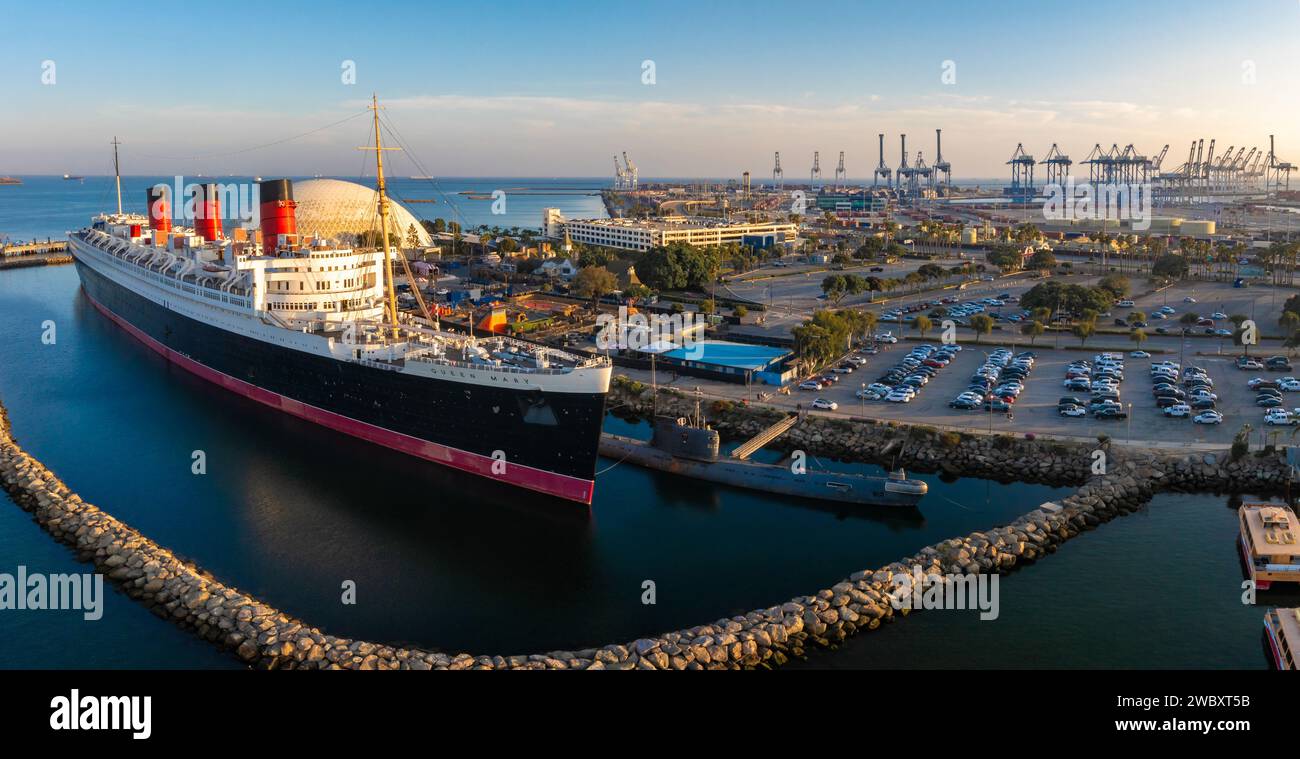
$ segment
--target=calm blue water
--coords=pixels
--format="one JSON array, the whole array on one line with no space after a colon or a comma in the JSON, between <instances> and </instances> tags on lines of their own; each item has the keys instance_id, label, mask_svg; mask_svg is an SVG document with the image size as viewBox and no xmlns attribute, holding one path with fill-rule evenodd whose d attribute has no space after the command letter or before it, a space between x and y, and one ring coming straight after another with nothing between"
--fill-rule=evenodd
<instances>
[{"instance_id":1,"label":"calm blue water","mask_svg":"<svg viewBox=\"0 0 1300 759\"><path fill-rule=\"evenodd\" d=\"M458 222L467 230L482 225L503 227L540 228L543 207L558 207L568 218L603 218L608 217L597 190L609 184L604 179L545 179L513 178L416 180L401 176L388 178L389 194L420 220L440 218ZM0 236L14 241L61 236L67 231L84 227L94 214L116 209L116 190L113 176L91 176L80 182L49 176L27 176L19 186L0 186ZM123 176L122 181L123 210L145 214L145 189L161 182L174 187L175 178L158 176ZM492 214L492 200L475 200L461 193L488 194L498 189L506 192L505 214ZM252 177L186 177L183 182L252 182ZM374 187L374 178L334 177ZM408 199L433 199L436 203L410 203Z\"/></svg>"},{"instance_id":2,"label":"calm blue water","mask_svg":"<svg viewBox=\"0 0 1300 759\"><path fill-rule=\"evenodd\" d=\"M932 491L917 514L877 509L852 512L699 483L604 461L590 518L574 508L507 490L321 430L219 391L167 364L99 315L81 295L73 267L0 271L0 392L21 442L86 498L237 586L336 634L449 649L513 653L601 644L704 622L822 588L858 569L880 566L944 538L1000 524L1065 491L1023 484L928 480ZM1013 652L1030 652L1071 665L1259 666L1258 612L1229 604L1241 575L1232 552L1233 520L1222 498L1181 496L1074 541L1059 555L1005 581L1003 623L970 623L958 614L927 613L816 661L827 666L957 666L1000 663ZM102 621L85 623L76 613L0 611L0 667L232 667L235 661L112 592ZM69 572L85 569L8 501L0 501L0 571ZM59 233L34 217L69 217L0 194L0 229L27 228L22 237ZM1197 644L1148 646L1152 629L1184 634ZM340 604L340 583L357 582L358 604ZM209 474L191 475L191 453L205 450ZM610 418L610 431L645 435L645 428ZM656 582L657 604L641 604L643 581ZM56 323L57 343L41 344L42 322ZM84 192L61 179L49 192Z\"/></svg>"}]
</instances>

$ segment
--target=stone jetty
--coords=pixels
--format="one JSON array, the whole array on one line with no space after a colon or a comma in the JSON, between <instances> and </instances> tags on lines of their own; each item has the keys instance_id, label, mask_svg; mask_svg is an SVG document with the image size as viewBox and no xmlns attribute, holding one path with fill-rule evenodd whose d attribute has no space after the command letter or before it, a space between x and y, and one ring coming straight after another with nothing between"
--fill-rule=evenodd
<instances>
[{"instance_id":1,"label":"stone jetty","mask_svg":"<svg viewBox=\"0 0 1300 759\"><path fill-rule=\"evenodd\" d=\"M781 444L801 448L814 455L891 462L967 475L1040 482L1082 484L1076 493L1053 504L1046 504L1005 525L942 541L885 566L855 571L830 587L743 614L632 641L595 648L511 656L443 652L391 646L330 635L224 583L81 498L14 441L5 411L0 405L0 485L44 529L155 614L231 651L248 666L272 669L733 669L777 666L816 647L830 646L906 615L890 602L895 578L919 570L929 575L1004 573L1053 553L1066 541L1115 517L1137 510L1159 489L1269 492L1282 487L1288 472L1279 454L1161 456L1145 452L1122 452L1099 440L1110 458L1105 475L1091 475L1092 453L1088 446L959 435L893 425L869 426L845 420L808 419L796 426ZM771 424L770 411L728 406L710 414L716 426L740 437ZM648 412L653 398L633 383L620 382L610 403L628 411ZM689 401L667 393L657 403L662 413Z\"/></svg>"}]
</instances>

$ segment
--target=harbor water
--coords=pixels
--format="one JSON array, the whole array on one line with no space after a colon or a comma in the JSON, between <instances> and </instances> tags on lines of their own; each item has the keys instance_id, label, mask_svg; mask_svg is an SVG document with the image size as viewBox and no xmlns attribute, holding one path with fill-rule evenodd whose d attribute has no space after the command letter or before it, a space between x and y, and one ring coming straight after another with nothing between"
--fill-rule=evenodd
<instances>
[{"instance_id":1,"label":"harbor water","mask_svg":"<svg viewBox=\"0 0 1300 759\"><path fill-rule=\"evenodd\" d=\"M455 651L510 654L599 645L715 620L826 587L854 571L886 564L942 539L1001 524L1068 490L921 475L931 489L918 511L842 509L692 481L602 460L592 511L512 491L314 427L221 391L165 362L97 313L81 293L73 266L0 271L0 391L19 441L84 497L227 582L334 634ZM838 651L815 654L808 665L839 667L1081 666L1262 667L1261 609L1241 606L1234 515L1222 496L1158 496L1150 508L1071 541L1057 554L1002 580L1000 619L981 623L973 612L926 612L858 639ZM102 619L87 623L79 612L0 611L0 667L236 667L237 661L110 590ZM87 572L7 498L0 509L0 572ZM0 194L0 227L15 237L56 235L93 211L50 221L38 203ZM610 416L608 431L646 437L649 429ZM343 603L343 586L355 582L356 604ZM206 458L206 474L191 470L197 450ZM880 468L857 465L845 468L882 475Z\"/></svg>"}]
</instances>

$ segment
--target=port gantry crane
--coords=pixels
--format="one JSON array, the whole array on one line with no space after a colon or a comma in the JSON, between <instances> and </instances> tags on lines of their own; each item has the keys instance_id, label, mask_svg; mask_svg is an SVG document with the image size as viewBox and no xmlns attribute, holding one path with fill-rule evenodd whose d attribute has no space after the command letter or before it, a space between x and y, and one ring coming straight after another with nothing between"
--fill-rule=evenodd
<instances>
[{"instance_id":1,"label":"port gantry crane","mask_svg":"<svg viewBox=\"0 0 1300 759\"><path fill-rule=\"evenodd\" d=\"M847 174L845 166L845 152L840 150L838 164L835 173L835 189L838 191L843 189L847 184Z\"/></svg>"},{"instance_id":2,"label":"port gantry crane","mask_svg":"<svg viewBox=\"0 0 1300 759\"><path fill-rule=\"evenodd\" d=\"M1072 162L1068 155L1061 152L1057 144L1053 143L1045 157L1038 164L1046 166L1046 184L1061 186L1065 185L1070 175L1070 170Z\"/></svg>"},{"instance_id":3,"label":"port gantry crane","mask_svg":"<svg viewBox=\"0 0 1300 759\"><path fill-rule=\"evenodd\" d=\"M618 190L626 189L627 181L627 174L623 167L620 165L618 155L613 156L615 171L615 189Z\"/></svg>"},{"instance_id":4,"label":"port gantry crane","mask_svg":"<svg viewBox=\"0 0 1300 759\"><path fill-rule=\"evenodd\" d=\"M775 160L773 172L773 180L776 190L779 192L783 190L783 171L781 167L779 150L775 154Z\"/></svg>"},{"instance_id":5,"label":"port gantry crane","mask_svg":"<svg viewBox=\"0 0 1300 759\"><path fill-rule=\"evenodd\" d=\"M895 187L900 191L904 190L904 183L910 181L911 171L907 161L906 140L906 134L900 134L900 163L895 172Z\"/></svg>"},{"instance_id":6,"label":"port gantry crane","mask_svg":"<svg viewBox=\"0 0 1300 759\"><path fill-rule=\"evenodd\" d=\"M810 183L813 188L817 188L822 179L822 175L819 158L819 151L815 151L813 163L810 175Z\"/></svg>"},{"instance_id":7,"label":"port gantry crane","mask_svg":"<svg viewBox=\"0 0 1300 759\"><path fill-rule=\"evenodd\" d=\"M627 185L626 189L633 190L638 189L639 181L637 167L628 158L626 151L623 151L623 157L626 168L627 180Z\"/></svg>"},{"instance_id":8,"label":"port gantry crane","mask_svg":"<svg viewBox=\"0 0 1300 759\"><path fill-rule=\"evenodd\" d=\"M1011 166L1011 184L1006 190L1006 194L1016 197L1032 197L1034 193L1034 167L1036 162L1032 155L1026 153L1022 143L1018 143L1012 157L1008 160L1007 165Z\"/></svg>"},{"instance_id":9,"label":"port gantry crane","mask_svg":"<svg viewBox=\"0 0 1300 759\"><path fill-rule=\"evenodd\" d=\"M892 172L885 161L883 151L885 134L878 134L879 142L879 163L874 173L873 182L873 186L879 186L879 180L883 178L883 185L889 187Z\"/></svg>"},{"instance_id":10,"label":"port gantry crane","mask_svg":"<svg viewBox=\"0 0 1300 759\"><path fill-rule=\"evenodd\" d=\"M936 159L931 168L933 172L933 184L937 191L948 196L951 183L951 164L943 158L941 147L941 129L936 128Z\"/></svg>"},{"instance_id":11,"label":"port gantry crane","mask_svg":"<svg viewBox=\"0 0 1300 759\"><path fill-rule=\"evenodd\" d=\"M1278 160L1275 152L1274 135L1269 134L1269 143L1268 162L1266 166L1264 188L1266 195L1269 191L1270 178L1274 193L1284 190L1289 191L1289 175L1296 168L1292 163Z\"/></svg>"},{"instance_id":12,"label":"port gantry crane","mask_svg":"<svg viewBox=\"0 0 1300 759\"><path fill-rule=\"evenodd\" d=\"M926 165L922 152L918 150L913 166L909 169L907 191L908 197L919 198L924 196L925 190L931 188L933 176L932 169Z\"/></svg>"}]
</instances>

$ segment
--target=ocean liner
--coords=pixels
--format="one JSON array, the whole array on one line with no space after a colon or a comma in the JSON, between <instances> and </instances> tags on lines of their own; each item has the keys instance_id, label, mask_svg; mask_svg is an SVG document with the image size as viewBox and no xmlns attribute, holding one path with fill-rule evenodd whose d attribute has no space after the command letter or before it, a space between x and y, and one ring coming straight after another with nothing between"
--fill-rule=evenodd
<instances>
[{"instance_id":1,"label":"ocean liner","mask_svg":"<svg viewBox=\"0 0 1300 759\"><path fill-rule=\"evenodd\" d=\"M611 364L607 358L581 356L502 336L476 337L444 331L421 299L419 315L398 310L394 289L394 262L409 271L404 255L391 248L378 112L375 105L378 213L383 247L377 251L297 234L291 181L279 179L259 183L260 230L235 229L228 240L221 225L221 192L213 185L200 185L193 198L194 228L174 227L167 188L149 188L147 215L122 213L120 177L116 213L96 215L89 227L68 234L83 291L99 311L166 359L219 386L296 417L442 465L571 501L590 504Z\"/></svg>"}]
</instances>

